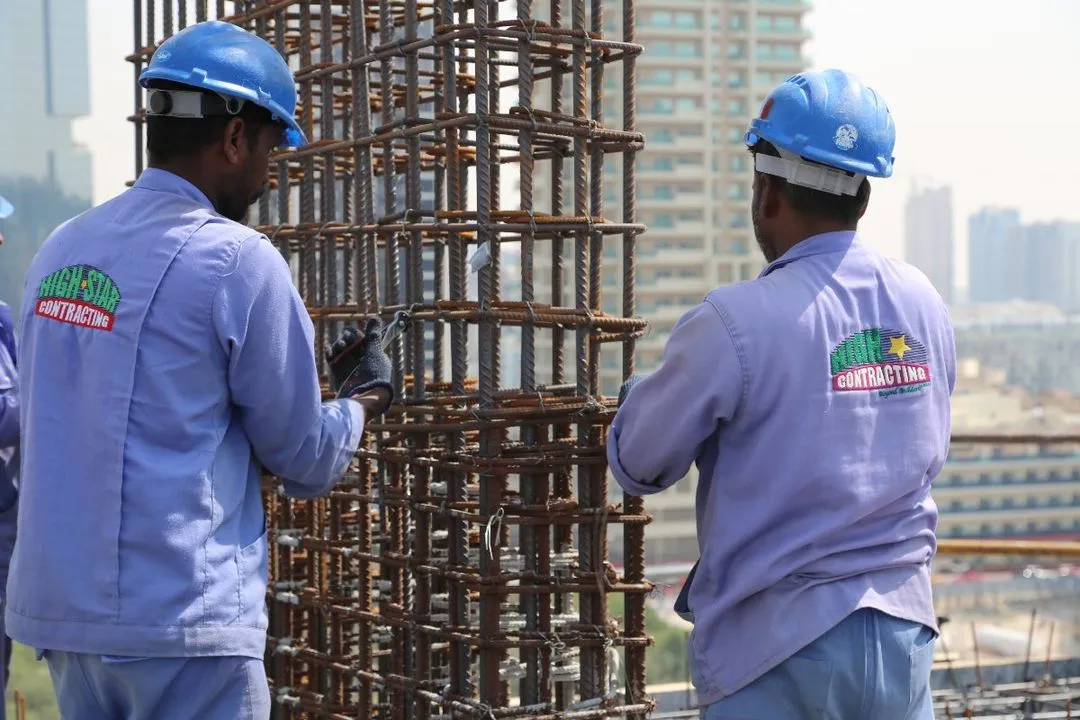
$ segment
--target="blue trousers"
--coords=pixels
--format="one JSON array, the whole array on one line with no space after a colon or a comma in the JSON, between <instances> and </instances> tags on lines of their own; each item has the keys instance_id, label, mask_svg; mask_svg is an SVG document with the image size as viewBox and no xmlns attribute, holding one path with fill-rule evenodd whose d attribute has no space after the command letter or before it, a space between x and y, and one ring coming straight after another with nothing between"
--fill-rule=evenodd
<instances>
[{"instance_id":1,"label":"blue trousers","mask_svg":"<svg viewBox=\"0 0 1080 720\"><path fill-rule=\"evenodd\" d=\"M6 628L4 620L4 602L0 598L0 660L3 664L2 672L0 672L0 720L6 720L6 691L9 678L12 647L11 641L6 635ZM3 594L3 586L0 584L0 595Z\"/></svg>"},{"instance_id":2,"label":"blue trousers","mask_svg":"<svg viewBox=\"0 0 1080 720\"><path fill-rule=\"evenodd\" d=\"M744 688L703 709L701 716L707 720L903 720L934 720L930 683L930 677L936 634L921 624L904 621L872 609L863 609L852 614L824 635Z\"/></svg>"},{"instance_id":3,"label":"blue trousers","mask_svg":"<svg viewBox=\"0 0 1080 720\"><path fill-rule=\"evenodd\" d=\"M44 656L48 663L63 720L268 720L270 716L270 694L262 660L241 657L157 658L128 658L50 651L45 651Z\"/></svg>"}]
</instances>

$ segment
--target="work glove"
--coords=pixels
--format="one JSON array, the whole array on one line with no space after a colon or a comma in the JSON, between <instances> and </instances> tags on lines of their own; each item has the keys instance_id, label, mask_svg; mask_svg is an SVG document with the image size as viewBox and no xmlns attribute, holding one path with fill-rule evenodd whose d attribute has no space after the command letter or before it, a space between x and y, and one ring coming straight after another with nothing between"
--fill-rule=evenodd
<instances>
[{"instance_id":1,"label":"work glove","mask_svg":"<svg viewBox=\"0 0 1080 720\"><path fill-rule=\"evenodd\" d=\"M369 393L376 394L380 402L376 415L382 415L394 400L394 391L391 383L392 367L390 359L382 347L382 323L378 317L372 317L367 322L362 336L356 326L348 326L334 343L326 349L325 355L331 371L330 389L339 399Z\"/></svg>"},{"instance_id":2,"label":"work glove","mask_svg":"<svg viewBox=\"0 0 1080 720\"><path fill-rule=\"evenodd\" d=\"M634 374L623 383L618 394L617 406L621 407L633 386L648 376L643 374Z\"/></svg>"}]
</instances>

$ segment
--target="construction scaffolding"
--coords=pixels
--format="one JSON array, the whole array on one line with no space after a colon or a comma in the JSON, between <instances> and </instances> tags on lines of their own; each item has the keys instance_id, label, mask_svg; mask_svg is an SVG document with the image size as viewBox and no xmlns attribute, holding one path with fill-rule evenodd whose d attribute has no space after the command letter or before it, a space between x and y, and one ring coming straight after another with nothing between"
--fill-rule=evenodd
<instances>
[{"instance_id":1,"label":"construction scaffolding","mask_svg":"<svg viewBox=\"0 0 1080 720\"><path fill-rule=\"evenodd\" d=\"M221 18L261 35L287 58L299 84L299 120L313 144L273 157L271 190L257 205L254 224L285 254L315 324L319 351L347 324L377 312L392 328L388 344L399 401L371 430L347 476L328 497L306 502L287 499L269 477L265 492L271 548L267 663L277 718L642 717L653 707L645 692L645 626L644 527L649 519L639 498L610 499L603 445L615 403L599 393L601 346L621 352L624 377L633 371L635 341L646 327L634 314L635 201L634 155L644 144L634 127L635 26L632 0L622 0L622 39L603 39L603 1L547 0L534 16L533 0L257 0L238 1L135 0L134 63L136 77L161 41L192 22ZM605 244L618 246L622 264L622 315L601 312L601 267ZM606 153L624 155L621 219L605 219L602 168ZM625 85L621 128L604 128L602 91L606 78ZM507 331L520 334L520 387L505 387L501 343ZM506 246L520 246L520 298L503 297L501 259ZM135 90L136 172L144 169L144 92ZM609 527L622 528L622 574L608 560ZM537 372L538 336L550 338L550 376ZM536 278L532 261L541 252L551 257L551 277ZM543 175L550 206L536 207L533 190ZM620 619L608 613L610 594L623 595L625 612ZM551 304L537 303L538 287L549 283ZM501 193L515 166L518 189ZM470 299L469 278L478 270L477 294ZM574 336L570 369L564 346ZM550 91L534 102L538 82ZM573 299L563 290L572 277Z\"/></svg>"}]
</instances>

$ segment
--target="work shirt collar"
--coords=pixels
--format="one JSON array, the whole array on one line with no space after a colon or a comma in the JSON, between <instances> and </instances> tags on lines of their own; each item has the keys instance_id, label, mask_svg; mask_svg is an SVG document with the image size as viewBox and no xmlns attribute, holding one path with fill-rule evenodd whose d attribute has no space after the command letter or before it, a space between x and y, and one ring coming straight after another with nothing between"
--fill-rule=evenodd
<instances>
[{"instance_id":1,"label":"work shirt collar","mask_svg":"<svg viewBox=\"0 0 1080 720\"><path fill-rule=\"evenodd\" d=\"M784 255L765 266L759 274L759 279L784 266L800 259L837 252L845 252L861 244L857 231L837 231L814 235L799 242L789 249Z\"/></svg>"},{"instance_id":2,"label":"work shirt collar","mask_svg":"<svg viewBox=\"0 0 1080 720\"><path fill-rule=\"evenodd\" d=\"M213 205L203 192L187 180L171 172L157 168L146 168L142 172L133 187L159 192L163 192L179 196L196 202L212 211L216 211Z\"/></svg>"}]
</instances>

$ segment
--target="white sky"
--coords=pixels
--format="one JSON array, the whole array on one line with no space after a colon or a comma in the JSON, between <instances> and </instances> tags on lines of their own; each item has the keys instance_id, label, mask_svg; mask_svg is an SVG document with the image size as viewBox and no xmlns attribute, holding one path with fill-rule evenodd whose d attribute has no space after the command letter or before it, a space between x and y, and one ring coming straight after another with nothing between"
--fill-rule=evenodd
<instances>
[{"instance_id":1,"label":"white sky","mask_svg":"<svg viewBox=\"0 0 1080 720\"><path fill-rule=\"evenodd\" d=\"M1080 93L1077 88L1080 59L1080 0L815 0L806 23L814 35L806 50L814 67L840 67L859 75L883 94L897 121L896 169L893 178L875 183L870 210L861 228L872 242L887 252L902 255L903 202L914 181L953 185L958 281L966 286L966 217L984 204L1018 206L1025 220L1080 220ZM132 48L131 0L90 0L92 115L76 124L76 137L94 153L95 203L119 193L133 174L133 134L127 119L133 108L133 68L122 59Z\"/></svg>"}]
</instances>

